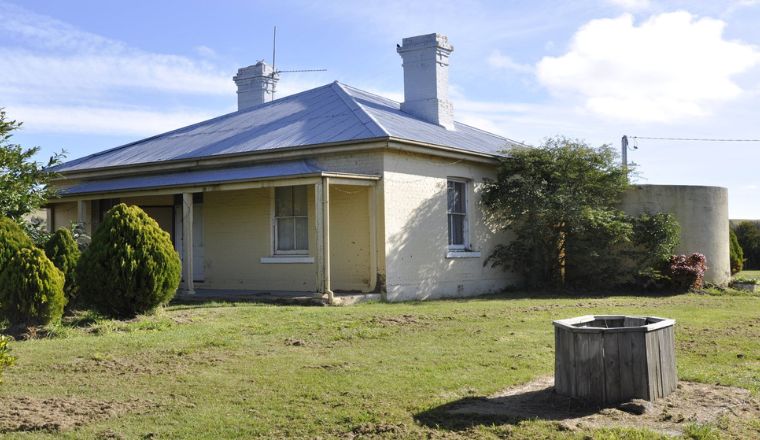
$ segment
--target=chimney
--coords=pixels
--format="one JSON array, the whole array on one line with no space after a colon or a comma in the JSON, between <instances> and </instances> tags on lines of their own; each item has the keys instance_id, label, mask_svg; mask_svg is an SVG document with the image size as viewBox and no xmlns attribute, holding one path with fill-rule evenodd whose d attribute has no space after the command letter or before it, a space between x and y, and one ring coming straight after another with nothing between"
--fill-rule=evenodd
<instances>
[{"instance_id":1,"label":"chimney","mask_svg":"<svg viewBox=\"0 0 760 440\"><path fill-rule=\"evenodd\" d=\"M258 61L255 65L250 66L239 69L236 76L233 79L237 85L238 105L238 111L268 102L272 101L274 89L279 78L273 72L272 67L262 61Z\"/></svg>"},{"instance_id":2,"label":"chimney","mask_svg":"<svg viewBox=\"0 0 760 440\"><path fill-rule=\"evenodd\" d=\"M425 35L403 38L401 46L397 46L397 51L403 60L404 82L404 101L401 105L401 110L424 120L441 126L449 130L454 130L453 117L453 107L448 98L448 58L453 49L446 36L434 33Z\"/></svg>"}]
</instances>

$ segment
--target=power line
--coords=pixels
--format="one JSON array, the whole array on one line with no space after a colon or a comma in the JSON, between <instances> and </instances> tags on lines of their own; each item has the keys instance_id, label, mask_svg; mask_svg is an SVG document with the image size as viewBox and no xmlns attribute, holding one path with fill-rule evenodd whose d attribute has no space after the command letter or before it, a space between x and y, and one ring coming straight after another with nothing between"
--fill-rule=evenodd
<instances>
[{"instance_id":1,"label":"power line","mask_svg":"<svg viewBox=\"0 0 760 440\"><path fill-rule=\"evenodd\" d=\"M691 138L669 137L656 137L634 136L630 136L630 138L635 140L639 139L646 140L660 140L683 141L696 141L719 142L760 142L760 139L738 139L716 138Z\"/></svg>"}]
</instances>

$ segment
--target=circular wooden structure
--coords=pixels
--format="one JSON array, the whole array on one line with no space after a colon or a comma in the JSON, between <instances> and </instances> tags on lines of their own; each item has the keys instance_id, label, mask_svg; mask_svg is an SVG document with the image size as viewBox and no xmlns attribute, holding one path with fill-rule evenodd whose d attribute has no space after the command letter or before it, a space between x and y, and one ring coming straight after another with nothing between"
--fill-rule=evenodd
<instances>
[{"instance_id":1,"label":"circular wooden structure","mask_svg":"<svg viewBox=\"0 0 760 440\"><path fill-rule=\"evenodd\" d=\"M599 404L613 404L637 398L652 401L666 396L676 390L677 382L674 331L675 320L655 317L607 316L588 315L553 322L555 330L555 389L557 393Z\"/></svg>"}]
</instances>

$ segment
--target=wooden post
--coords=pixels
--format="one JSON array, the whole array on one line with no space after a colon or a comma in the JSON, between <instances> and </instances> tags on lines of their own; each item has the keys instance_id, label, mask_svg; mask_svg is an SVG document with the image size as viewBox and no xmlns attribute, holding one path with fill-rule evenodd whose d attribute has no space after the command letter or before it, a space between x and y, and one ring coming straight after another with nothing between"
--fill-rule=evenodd
<instances>
[{"instance_id":1,"label":"wooden post","mask_svg":"<svg viewBox=\"0 0 760 440\"><path fill-rule=\"evenodd\" d=\"M329 199L330 183L328 177L322 177L322 188L323 196L322 194L323 209L322 213L323 219L322 223L323 233L323 275L324 291L328 296L328 304L334 304L334 295L331 286L330 249L330 210Z\"/></svg>"},{"instance_id":2,"label":"wooden post","mask_svg":"<svg viewBox=\"0 0 760 440\"><path fill-rule=\"evenodd\" d=\"M368 291L371 292L375 290L377 286L377 267L378 265L377 258L377 193L376 184L369 187L368 191L369 215L369 250L370 254L369 275L369 282Z\"/></svg>"},{"instance_id":3,"label":"wooden post","mask_svg":"<svg viewBox=\"0 0 760 440\"><path fill-rule=\"evenodd\" d=\"M88 201L82 200L77 200L77 222L81 225L83 229L86 233L91 234L91 232L89 229L89 222L87 222L88 215L87 210L87 205Z\"/></svg>"},{"instance_id":4,"label":"wooden post","mask_svg":"<svg viewBox=\"0 0 760 440\"><path fill-rule=\"evenodd\" d=\"M315 232L316 250L315 255L316 265L316 284L317 296L320 298L326 293L324 288L323 273L323 257L324 253L323 230L323 212L324 206L322 201L323 193L322 187L324 187L321 180L314 184L315 206Z\"/></svg>"},{"instance_id":5,"label":"wooden post","mask_svg":"<svg viewBox=\"0 0 760 440\"><path fill-rule=\"evenodd\" d=\"M182 267L184 280L185 292L188 294L194 294L193 269L193 193L183 193L183 208L182 212L183 220L182 224L183 240L183 263Z\"/></svg>"}]
</instances>

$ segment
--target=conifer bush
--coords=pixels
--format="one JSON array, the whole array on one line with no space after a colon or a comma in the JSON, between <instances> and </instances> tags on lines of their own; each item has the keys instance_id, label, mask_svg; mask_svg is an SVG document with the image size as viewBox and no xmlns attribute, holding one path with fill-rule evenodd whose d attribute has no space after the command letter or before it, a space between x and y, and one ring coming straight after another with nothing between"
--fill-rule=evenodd
<instances>
[{"instance_id":1,"label":"conifer bush","mask_svg":"<svg viewBox=\"0 0 760 440\"><path fill-rule=\"evenodd\" d=\"M36 325L43 325L60 320L65 302L64 291L64 277L62 272L58 270L40 249L32 247L18 249L8 261L0 274L0 314L13 324Z\"/></svg>"},{"instance_id":2,"label":"conifer bush","mask_svg":"<svg viewBox=\"0 0 760 440\"><path fill-rule=\"evenodd\" d=\"M0 216L0 273L4 267L17 250L24 248L32 248L34 244L21 227L15 222L8 218Z\"/></svg>"},{"instance_id":3,"label":"conifer bush","mask_svg":"<svg viewBox=\"0 0 760 440\"><path fill-rule=\"evenodd\" d=\"M10 349L8 346L8 342L11 340L8 337L0 335L0 383L2 383L2 374L4 369L9 366L13 365L15 361L15 357L10 354Z\"/></svg>"},{"instance_id":4,"label":"conifer bush","mask_svg":"<svg viewBox=\"0 0 760 440\"><path fill-rule=\"evenodd\" d=\"M69 304L76 295L76 266L81 254L70 230L61 228L51 235L50 239L45 244L45 253L54 265L64 274L65 280L64 290Z\"/></svg>"},{"instance_id":5,"label":"conifer bush","mask_svg":"<svg viewBox=\"0 0 760 440\"><path fill-rule=\"evenodd\" d=\"M740 272L743 270L744 258L744 253L742 248L738 240L736 233L731 229L729 229L730 258L730 270L732 275Z\"/></svg>"},{"instance_id":6,"label":"conifer bush","mask_svg":"<svg viewBox=\"0 0 760 440\"><path fill-rule=\"evenodd\" d=\"M167 302L173 297L179 285L181 265L179 257L172 244L169 234L161 229L157 223L138 207L119 204L110 210L93 235L91 244L82 255L77 266L77 280L79 284L79 294L85 304L104 314L119 317L129 317L150 311Z\"/></svg>"}]
</instances>

